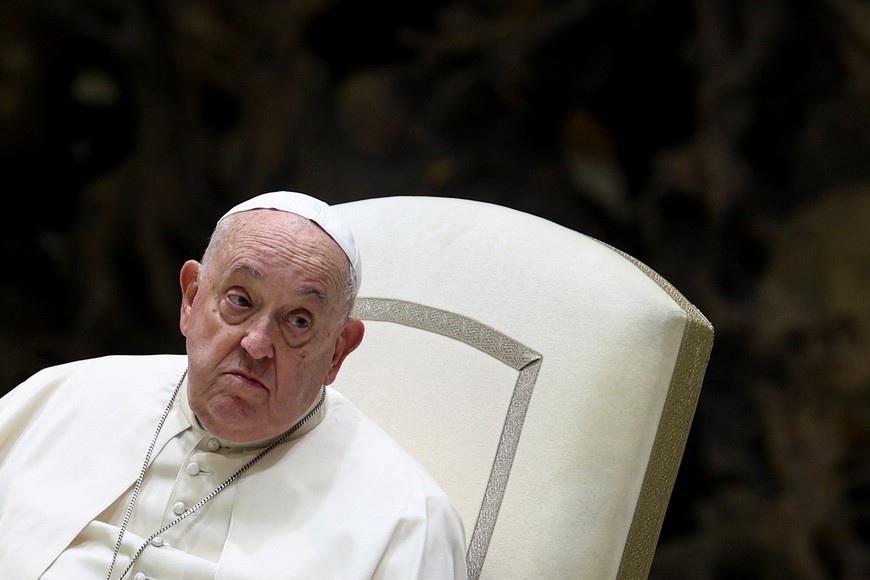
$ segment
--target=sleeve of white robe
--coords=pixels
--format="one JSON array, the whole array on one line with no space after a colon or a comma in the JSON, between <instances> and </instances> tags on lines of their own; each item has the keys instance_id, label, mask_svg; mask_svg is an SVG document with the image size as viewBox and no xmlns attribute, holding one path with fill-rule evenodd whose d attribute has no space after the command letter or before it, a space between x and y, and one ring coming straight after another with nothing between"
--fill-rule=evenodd
<instances>
[{"instance_id":1,"label":"sleeve of white robe","mask_svg":"<svg viewBox=\"0 0 870 580\"><path fill-rule=\"evenodd\" d=\"M373 577L378 580L406 580L411 577L420 580L465 580L467 576L465 556L464 533L460 523L460 519L452 505L446 502L431 499L427 502L425 522L420 520L404 520L398 524L394 538L384 555Z\"/></svg>"}]
</instances>

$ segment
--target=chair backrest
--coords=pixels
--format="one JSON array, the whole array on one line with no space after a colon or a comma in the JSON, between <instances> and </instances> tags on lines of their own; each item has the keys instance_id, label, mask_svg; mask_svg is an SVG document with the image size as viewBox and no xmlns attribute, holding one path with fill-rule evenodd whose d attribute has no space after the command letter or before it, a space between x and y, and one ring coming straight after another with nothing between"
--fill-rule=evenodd
<instances>
[{"instance_id":1,"label":"chair backrest","mask_svg":"<svg viewBox=\"0 0 870 580\"><path fill-rule=\"evenodd\" d=\"M355 232L362 254L362 285L355 313L366 322L367 334L360 348L348 358L335 385L423 463L453 499L466 527L470 579L645 578L648 574L666 508L681 459L713 341L713 329L705 317L665 280L631 257L599 241L546 220L498 205L453 198L421 197L383 197L336 205Z\"/></svg>"}]
</instances>

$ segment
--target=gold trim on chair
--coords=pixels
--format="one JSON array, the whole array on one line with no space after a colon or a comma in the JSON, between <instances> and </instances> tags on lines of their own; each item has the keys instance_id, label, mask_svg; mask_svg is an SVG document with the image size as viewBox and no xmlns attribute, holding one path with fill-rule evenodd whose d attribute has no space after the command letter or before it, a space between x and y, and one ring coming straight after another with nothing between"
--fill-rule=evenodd
<instances>
[{"instance_id":1,"label":"gold trim on chair","mask_svg":"<svg viewBox=\"0 0 870 580\"><path fill-rule=\"evenodd\" d=\"M655 282L686 312L688 318L650 456L617 574L617 580L648 578L661 528L682 458L713 344L714 334L712 324L679 291L659 274L642 262L618 249L601 242L628 260Z\"/></svg>"},{"instance_id":2,"label":"gold trim on chair","mask_svg":"<svg viewBox=\"0 0 870 580\"><path fill-rule=\"evenodd\" d=\"M436 333L465 343L497 359L519 372L513 391L484 496L470 540L467 555L468 579L475 580L479 578L494 529L527 412L543 357L538 353L498 331L477 321L451 312L401 300L362 297L357 299L352 315L361 319L396 323Z\"/></svg>"}]
</instances>

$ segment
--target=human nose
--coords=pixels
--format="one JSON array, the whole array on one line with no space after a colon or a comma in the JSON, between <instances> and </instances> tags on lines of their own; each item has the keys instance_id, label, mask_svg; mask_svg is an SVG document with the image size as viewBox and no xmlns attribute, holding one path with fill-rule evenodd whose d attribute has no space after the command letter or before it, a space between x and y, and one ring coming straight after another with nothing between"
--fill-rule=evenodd
<instances>
[{"instance_id":1,"label":"human nose","mask_svg":"<svg viewBox=\"0 0 870 580\"><path fill-rule=\"evenodd\" d=\"M251 322L247 330L241 340L241 346L255 359L271 358L274 352L274 346L270 335L269 320L267 316L261 316Z\"/></svg>"}]
</instances>

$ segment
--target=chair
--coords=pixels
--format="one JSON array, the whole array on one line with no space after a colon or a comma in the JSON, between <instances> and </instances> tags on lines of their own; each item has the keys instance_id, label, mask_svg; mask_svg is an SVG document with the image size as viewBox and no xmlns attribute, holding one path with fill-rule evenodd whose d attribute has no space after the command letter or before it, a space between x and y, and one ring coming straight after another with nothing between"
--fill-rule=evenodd
<instances>
[{"instance_id":1,"label":"chair","mask_svg":"<svg viewBox=\"0 0 870 580\"><path fill-rule=\"evenodd\" d=\"M360 348L347 359L335 385L423 463L454 501L466 527L469 579L646 579L690 426L713 341L713 326L680 293L648 267L608 245L544 219L494 204L451 198L401 196L368 199L335 206L355 232L363 257L362 286L354 314L366 321L367 335Z\"/></svg>"}]
</instances>

